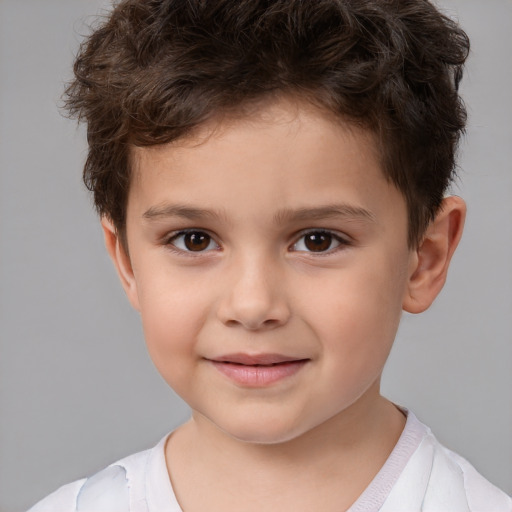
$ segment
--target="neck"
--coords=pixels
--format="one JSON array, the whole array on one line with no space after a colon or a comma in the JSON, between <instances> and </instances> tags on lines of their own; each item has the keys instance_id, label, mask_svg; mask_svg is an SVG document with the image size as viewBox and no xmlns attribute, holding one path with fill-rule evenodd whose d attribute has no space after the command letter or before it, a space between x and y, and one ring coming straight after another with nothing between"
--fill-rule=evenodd
<instances>
[{"instance_id":1,"label":"neck","mask_svg":"<svg viewBox=\"0 0 512 512\"><path fill-rule=\"evenodd\" d=\"M405 418L395 406L381 396L376 389L367 393L354 404L337 415L305 433L289 441L273 444L259 444L246 442L235 439L219 429L206 418L198 413L194 413L191 420L172 435L166 447L168 467L178 499L184 501L199 481L202 489L210 483L212 494L218 495L223 490L229 494L234 489L243 489L245 497L253 495L255 503L261 503L262 496L272 496L274 503L277 495L284 496L287 488L296 496L302 492L310 495L311 489L321 490L329 488L342 489L347 508L357 498L383 465L396 443L404 427ZM185 510L195 510L191 505ZM193 469L189 461L194 460Z\"/></svg>"}]
</instances>

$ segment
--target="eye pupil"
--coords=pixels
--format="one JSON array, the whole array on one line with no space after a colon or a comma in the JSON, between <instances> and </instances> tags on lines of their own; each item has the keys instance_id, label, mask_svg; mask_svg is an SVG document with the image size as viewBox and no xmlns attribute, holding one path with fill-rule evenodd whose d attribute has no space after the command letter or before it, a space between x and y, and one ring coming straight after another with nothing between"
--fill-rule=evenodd
<instances>
[{"instance_id":1,"label":"eye pupil","mask_svg":"<svg viewBox=\"0 0 512 512\"><path fill-rule=\"evenodd\" d=\"M321 252L329 249L331 245L332 239L332 235L325 233L318 232L314 233L310 233L305 236L304 242L307 249L313 252Z\"/></svg>"},{"instance_id":2,"label":"eye pupil","mask_svg":"<svg viewBox=\"0 0 512 512\"><path fill-rule=\"evenodd\" d=\"M189 232L184 237L184 243L188 250L193 251L200 251L204 250L209 246L211 238L208 234L200 232Z\"/></svg>"}]
</instances>

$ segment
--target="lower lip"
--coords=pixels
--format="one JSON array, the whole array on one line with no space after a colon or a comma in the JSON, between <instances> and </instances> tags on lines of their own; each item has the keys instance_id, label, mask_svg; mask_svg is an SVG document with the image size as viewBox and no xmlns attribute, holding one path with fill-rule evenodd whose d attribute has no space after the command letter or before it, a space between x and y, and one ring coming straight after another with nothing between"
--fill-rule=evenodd
<instances>
[{"instance_id":1,"label":"lower lip","mask_svg":"<svg viewBox=\"0 0 512 512\"><path fill-rule=\"evenodd\" d=\"M247 387L261 387L268 386L292 376L299 372L307 362L307 360L300 360L296 361L289 361L269 366L247 365L224 362L210 361L216 369L233 381L239 385Z\"/></svg>"}]
</instances>

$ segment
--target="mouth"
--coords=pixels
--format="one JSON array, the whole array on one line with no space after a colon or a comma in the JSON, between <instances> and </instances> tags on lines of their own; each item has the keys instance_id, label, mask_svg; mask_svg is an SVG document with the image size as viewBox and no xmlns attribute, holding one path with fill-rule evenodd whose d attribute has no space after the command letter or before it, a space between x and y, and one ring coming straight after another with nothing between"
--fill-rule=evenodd
<instances>
[{"instance_id":1,"label":"mouth","mask_svg":"<svg viewBox=\"0 0 512 512\"><path fill-rule=\"evenodd\" d=\"M229 379L239 385L245 387L265 387L290 377L294 375L302 369L307 363L309 359L291 357L279 354L261 354L253 355L241 354L231 354L212 359L207 359L217 370Z\"/></svg>"}]
</instances>

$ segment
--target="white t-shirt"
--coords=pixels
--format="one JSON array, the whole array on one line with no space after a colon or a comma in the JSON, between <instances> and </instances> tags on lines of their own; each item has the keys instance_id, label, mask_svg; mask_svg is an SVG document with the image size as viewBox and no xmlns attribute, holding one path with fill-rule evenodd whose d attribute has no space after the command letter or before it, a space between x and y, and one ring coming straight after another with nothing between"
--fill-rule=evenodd
<instances>
[{"instance_id":1,"label":"white t-shirt","mask_svg":"<svg viewBox=\"0 0 512 512\"><path fill-rule=\"evenodd\" d=\"M466 460L442 446L427 427L420 422L412 413L408 412L406 425L395 447L382 468L366 489L347 512L512 512L512 499L482 477ZM92 476L64 486L32 507L28 512L183 512L178 503L168 475L164 451L167 435L152 449L141 452L120 460Z\"/></svg>"}]
</instances>

